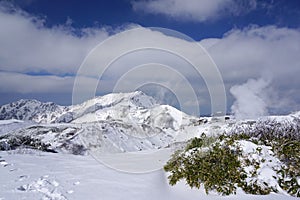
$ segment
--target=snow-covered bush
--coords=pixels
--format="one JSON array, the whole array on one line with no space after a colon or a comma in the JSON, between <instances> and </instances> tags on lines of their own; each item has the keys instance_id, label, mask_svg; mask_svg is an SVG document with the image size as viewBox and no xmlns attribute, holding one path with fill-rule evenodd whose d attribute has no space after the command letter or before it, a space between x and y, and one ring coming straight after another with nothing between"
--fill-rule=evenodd
<instances>
[{"instance_id":1,"label":"snow-covered bush","mask_svg":"<svg viewBox=\"0 0 300 200\"><path fill-rule=\"evenodd\" d=\"M289 141L291 140L286 141L282 140L284 141L279 141L274 145L273 146L274 150L281 161L285 164L278 172L280 176L279 183L282 188L286 190L291 194L295 196L300 197L300 141Z\"/></svg>"},{"instance_id":2,"label":"snow-covered bush","mask_svg":"<svg viewBox=\"0 0 300 200\"><path fill-rule=\"evenodd\" d=\"M295 117L292 121L261 120L253 124L249 124L245 126L234 126L227 134L237 139L246 138L248 140L257 144L265 145L271 148L275 155L282 163L281 168L277 170L278 182L281 188L285 190L290 194L294 196L300 197L300 119Z\"/></svg>"},{"instance_id":3,"label":"snow-covered bush","mask_svg":"<svg viewBox=\"0 0 300 200\"><path fill-rule=\"evenodd\" d=\"M272 141L275 139L280 139L295 140L300 141L300 119L296 118L293 119L295 120L289 121L280 121L268 119L266 120L260 120L256 122L252 123L242 124L244 125L238 124L235 125L225 134L230 135L243 135L253 139L256 139L261 142L265 142Z\"/></svg>"},{"instance_id":4,"label":"snow-covered bush","mask_svg":"<svg viewBox=\"0 0 300 200\"><path fill-rule=\"evenodd\" d=\"M175 152L164 168L169 174L168 178L171 185L175 184L180 180L184 179L190 187L200 188L202 184L208 194L209 191L216 191L223 195L234 194L238 186L247 193L254 194L268 194L271 192L281 192L285 191L294 196L300 197L300 189L299 185L300 179L300 141L295 139L298 133L293 129L282 128L286 131L292 131L279 134L279 127L273 128L275 135L271 141L271 136L268 131L272 131L272 127L262 127L261 123L259 127L255 126L255 130L263 130L257 134L254 135L251 128L245 130L239 134L234 132L220 135L217 139L207 137L195 138L188 143L185 149Z\"/></svg>"},{"instance_id":5,"label":"snow-covered bush","mask_svg":"<svg viewBox=\"0 0 300 200\"><path fill-rule=\"evenodd\" d=\"M77 155L85 155L87 151L87 148L81 144L75 143L62 143L64 144L60 146L60 148L72 154Z\"/></svg>"},{"instance_id":6,"label":"snow-covered bush","mask_svg":"<svg viewBox=\"0 0 300 200\"><path fill-rule=\"evenodd\" d=\"M5 136L0 137L0 149L1 151L14 150L20 147L25 148L30 148L48 152L55 152L54 150L49 147L52 145L43 143L40 139L34 138L27 135L17 135L13 136L9 136L11 137Z\"/></svg>"},{"instance_id":7,"label":"snow-covered bush","mask_svg":"<svg viewBox=\"0 0 300 200\"><path fill-rule=\"evenodd\" d=\"M246 175L241 166L239 159L241 152L239 148L235 146L235 148L229 148L228 143L216 142L208 147L202 147L205 142L203 138L195 138L190 142L185 150L176 152L164 167L165 171L170 172L169 179L170 184L172 185L176 184L179 180L184 179L190 187L200 188L201 184L203 184L206 192L214 190L223 195L228 195L236 192L237 185L241 186L242 182L246 177Z\"/></svg>"}]
</instances>

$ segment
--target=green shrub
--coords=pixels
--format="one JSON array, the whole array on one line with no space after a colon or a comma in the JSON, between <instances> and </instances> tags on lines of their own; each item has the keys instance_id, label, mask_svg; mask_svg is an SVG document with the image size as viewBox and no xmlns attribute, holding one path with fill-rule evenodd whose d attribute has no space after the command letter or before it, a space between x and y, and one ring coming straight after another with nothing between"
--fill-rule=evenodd
<instances>
[{"instance_id":1,"label":"green shrub","mask_svg":"<svg viewBox=\"0 0 300 200\"><path fill-rule=\"evenodd\" d=\"M236 193L237 186L243 189L246 193L260 195L265 195L271 192L278 192L277 188L269 185L258 178L258 171L261 165L267 161L264 158L260 159L249 159L247 155L243 155L242 149L238 145L240 139L249 138L244 135L240 136L231 136L222 135L217 139L215 138L212 140L205 137L191 139L185 149L176 151L164 167L165 171L169 172L168 180L171 185L175 184L180 180L185 180L188 185L192 188L194 187L199 188L203 185L206 192L215 191L223 195L227 195ZM282 140L279 142L271 141L272 146L276 156L284 163L284 167L277 171L278 177L276 177L279 186L290 194L299 197L300 195L298 180L300 176L300 141L286 141ZM263 156L262 148L258 146L254 153ZM249 167L253 169L248 174L244 171L245 167ZM210 140L216 142L206 142ZM258 141L263 142L263 140Z\"/></svg>"},{"instance_id":2,"label":"green shrub","mask_svg":"<svg viewBox=\"0 0 300 200\"><path fill-rule=\"evenodd\" d=\"M217 141L218 138L216 137L208 137L203 133L202 133L200 138L198 138L196 137L188 141L188 143L185 149L187 151L194 148L207 147L211 145L212 144Z\"/></svg>"},{"instance_id":3,"label":"green shrub","mask_svg":"<svg viewBox=\"0 0 300 200\"><path fill-rule=\"evenodd\" d=\"M252 142L258 145L270 146L274 154L281 162L278 167L273 168L277 173L276 179L279 186L293 196L300 197L300 119L296 118L292 122L286 121L278 122L274 120L260 121L242 126L238 125L233 127L227 133L221 134L217 137L206 137L204 133L200 138L195 138L189 141L185 149L175 152L171 159L167 163L164 168L170 174L168 177L171 185L176 184L179 180L184 179L190 187L194 187L198 188L203 185L207 193L212 189L224 195L235 193L237 187L242 188L246 193L263 195L272 192L278 192L276 187L272 186L258 178L258 173L263 163L267 162L263 157L260 159L249 159L248 155L243 155L242 151L238 145L239 141L244 140ZM254 153L260 156L263 154L261 147L258 147ZM245 171L247 167L251 170L247 175Z\"/></svg>"},{"instance_id":4,"label":"green shrub","mask_svg":"<svg viewBox=\"0 0 300 200\"><path fill-rule=\"evenodd\" d=\"M281 140L273 143L273 150L279 159L285 164L278 172L280 176L279 183L280 187L287 191L290 194L294 196L300 197L300 186L297 180L298 179L300 179L300 141Z\"/></svg>"},{"instance_id":5,"label":"green shrub","mask_svg":"<svg viewBox=\"0 0 300 200\"><path fill-rule=\"evenodd\" d=\"M231 129L227 134L232 136L236 139L245 139L250 141L254 143L272 147L272 150L277 158L285 165L281 167L281 169L277 170L278 178L278 182L279 186L293 196L300 197L300 187L299 183L300 177L300 118L294 118L293 121L283 121L279 122L275 120L268 120L258 121L255 123L247 126L246 128L242 126L236 126Z\"/></svg>"},{"instance_id":6,"label":"green shrub","mask_svg":"<svg viewBox=\"0 0 300 200\"><path fill-rule=\"evenodd\" d=\"M240 149L237 147L234 149L229 148L228 146L219 142L212 144L210 148L206 151L201 148L203 144L203 139L195 138L187 145L192 148L186 148L186 151L177 151L167 163L164 168L166 171L171 173L168 178L171 185L176 184L179 180L184 179L190 187L200 188L203 183L206 193L213 190L223 195L228 195L236 192L236 185L242 185L242 181L247 177L242 167L238 158L241 153Z\"/></svg>"},{"instance_id":7,"label":"green shrub","mask_svg":"<svg viewBox=\"0 0 300 200\"><path fill-rule=\"evenodd\" d=\"M263 184L259 184L257 180L253 181L252 183L252 181L248 183L246 182L245 181L242 185L242 188L245 192L249 194L260 195L265 195L270 194L270 193L272 190L273 189L269 187L267 183Z\"/></svg>"}]
</instances>

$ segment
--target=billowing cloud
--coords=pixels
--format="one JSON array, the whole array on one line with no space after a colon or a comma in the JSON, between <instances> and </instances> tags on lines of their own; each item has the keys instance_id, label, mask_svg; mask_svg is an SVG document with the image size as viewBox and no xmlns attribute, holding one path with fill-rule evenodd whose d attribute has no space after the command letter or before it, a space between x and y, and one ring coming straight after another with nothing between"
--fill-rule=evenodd
<instances>
[{"instance_id":1,"label":"billowing cloud","mask_svg":"<svg viewBox=\"0 0 300 200\"><path fill-rule=\"evenodd\" d=\"M239 119L255 119L258 117L267 115L268 113L269 100L267 95L266 94L266 90L269 84L269 82L265 80L261 79L255 80L250 78L247 82L241 85L236 85L232 87L231 87L230 91L235 98L236 99L231 108L234 115Z\"/></svg>"},{"instance_id":2,"label":"billowing cloud","mask_svg":"<svg viewBox=\"0 0 300 200\"><path fill-rule=\"evenodd\" d=\"M184 1L180 0L155 0L151 1L147 0L143 0L141 1L133 1L132 4L134 10L138 11L142 11L146 13L160 14L182 21L190 21L203 22L213 20L218 18L224 15L241 15L246 13L250 10L256 8L256 0L245 1L243 0L188 0Z\"/></svg>"},{"instance_id":3,"label":"billowing cloud","mask_svg":"<svg viewBox=\"0 0 300 200\"><path fill-rule=\"evenodd\" d=\"M259 27L255 26L251 26L244 29L235 29L229 32L221 39L208 39L201 41L202 46L206 46L208 51L218 66L228 89L234 85L245 83L249 79L256 79L261 77L266 80L269 80L273 90L272 103L271 110L275 112L295 110L299 110L299 100L300 81L297 74L300 74L300 61L299 57L300 53L300 33L299 29L280 28L273 26Z\"/></svg>"},{"instance_id":4,"label":"billowing cloud","mask_svg":"<svg viewBox=\"0 0 300 200\"><path fill-rule=\"evenodd\" d=\"M245 83L232 86L229 91L234 96L235 100L231 108L231 113L235 115L236 118L241 119L256 119L259 117L266 116L272 112L274 113L274 110L286 108L290 109L289 105L291 104L291 100L285 97L279 97L278 94L279 90L275 90L271 83L271 80L267 80L265 76L264 78L250 79Z\"/></svg>"},{"instance_id":5,"label":"billowing cloud","mask_svg":"<svg viewBox=\"0 0 300 200\"><path fill-rule=\"evenodd\" d=\"M296 72L299 72L300 61L298 57L300 50L300 31L296 29L280 28L273 26L260 27L254 26L250 26L244 29L234 29L229 32L221 39L205 39L200 42L204 45L209 52L221 70L224 77L229 80L245 80L245 78L253 77L257 77L261 75L267 76L273 76L281 80L286 78L288 74L291 75Z\"/></svg>"},{"instance_id":6,"label":"billowing cloud","mask_svg":"<svg viewBox=\"0 0 300 200\"><path fill-rule=\"evenodd\" d=\"M66 24L49 28L44 25L45 23L44 19L32 16L18 9L12 8L0 3L0 50L1 70L20 72L44 72L55 74L75 73L86 55L94 46L104 40L109 35L105 28L85 28L75 31L71 26L70 21Z\"/></svg>"}]
</instances>

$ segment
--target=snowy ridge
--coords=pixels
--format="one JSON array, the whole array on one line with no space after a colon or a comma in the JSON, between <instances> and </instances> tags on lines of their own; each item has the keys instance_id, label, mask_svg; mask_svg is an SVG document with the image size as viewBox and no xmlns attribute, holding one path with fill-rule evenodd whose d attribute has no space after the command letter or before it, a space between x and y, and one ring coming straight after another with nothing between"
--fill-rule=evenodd
<instances>
[{"instance_id":1,"label":"snowy ridge","mask_svg":"<svg viewBox=\"0 0 300 200\"><path fill-rule=\"evenodd\" d=\"M32 121L40 123L49 123L53 121L59 116L65 112L68 111L68 107L60 106L52 102L43 103L39 101L35 100L27 100L21 99L21 100L8 104L4 105L0 107L0 120L5 120L14 119L28 121Z\"/></svg>"},{"instance_id":2,"label":"snowy ridge","mask_svg":"<svg viewBox=\"0 0 300 200\"><path fill-rule=\"evenodd\" d=\"M0 135L5 134L7 134L9 132L16 131L14 130L21 129L32 124L32 122L25 122L21 120L17 120L13 119L11 120L0 120Z\"/></svg>"},{"instance_id":3,"label":"snowy ridge","mask_svg":"<svg viewBox=\"0 0 300 200\"><path fill-rule=\"evenodd\" d=\"M2 111L2 118L7 119L13 117L25 120L30 120L34 123L39 123L22 129L13 131L10 137L17 136L28 136L39 139L46 144L49 144L54 151L65 151L77 154L84 154L85 148L79 146L82 145L89 149L93 149L102 152L129 152L163 148L169 146L176 141L176 137L179 131L197 122L198 118L190 116L168 105L158 105L154 99L139 91L131 93L126 93L110 94L89 100L81 104L67 107L59 106L52 103L42 103L35 100L23 100L10 104L5 105L0 108Z\"/></svg>"},{"instance_id":4,"label":"snowy ridge","mask_svg":"<svg viewBox=\"0 0 300 200\"><path fill-rule=\"evenodd\" d=\"M78 123L95 121L100 120L105 120L111 117L109 114L111 110L112 111L119 112L120 117L124 118L127 110L131 110L148 109L153 107L157 105L155 100L151 97L150 97L139 91L131 93L114 93L99 97L96 97L90 100L88 100L81 104L72 106L69 107L69 111L60 116L55 122L78 122ZM95 117L95 113L107 113L106 115L99 118L99 116Z\"/></svg>"},{"instance_id":5,"label":"snowy ridge","mask_svg":"<svg viewBox=\"0 0 300 200\"><path fill-rule=\"evenodd\" d=\"M121 107L127 107L132 110L141 109L147 109L151 108L156 105L156 101L152 98L139 91L131 93L127 93L109 94L104 96L98 97L88 100L83 103L78 105L68 106L61 106L51 102L44 103L36 100L21 100L8 104L4 105L0 107L0 120L4 120L15 119L27 121L33 121L39 123L52 123L71 122L88 114L93 114L97 111L102 110L106 111L115 109L116 110L121 109Z\"/></svg>"},{"instance_id":6,"label":"snowy ridge","mask_svg":"<svg viewBox=\"0 0 300 200\"><path fill-rule=\"evenodd\" d=\"M58 152L62 151L74 154L85 154L87 149L94 150L98 152L116 153L140 151L167 147L174 143L179 132L188 126L193 126L199 119L188 115L168 105L158 105L154 99L138 91L131 93L110 94L92 99L78 105L66 107L59 106L52 103L43 103L36 101L20 101L2 106L1 109L5 111L10 111L13 113L18 113L18 118L27 120L31 120L31 126L24 127L20 125L21 129L12 131L2 143L8 138L28 136L40 140L47 145L53 150ZM9 118L16 115L9 113L2 118Z\"/></svg>"},{"instance_id":7,"label":"snowy ridge","mask_svg":"<svg viewBox=\"0 0 300 200\"><path fill-rule=\"evenodd\" d=\"M112 153L133 152L154 149L160 149L168 146L173 143L174 137L172 132L165 131L159 128L146 127L142 130L130 125L124 124L116 121L114 122L109 122L87 123L82 125L76 124L54 124L32 125L25 128L14 131L7 135L2 136L5 137L0 140L0 146L5 146L7 141L7 140L15 138L25 137L27 136L31 138L37 139L47 145L49 145L49 149L50 149L56 152L63 152L78 155L86 155L87 150L91 150L104 153ZM8 147L7 151L13 148L12 147Z\"/></svg>"}]
</instances>

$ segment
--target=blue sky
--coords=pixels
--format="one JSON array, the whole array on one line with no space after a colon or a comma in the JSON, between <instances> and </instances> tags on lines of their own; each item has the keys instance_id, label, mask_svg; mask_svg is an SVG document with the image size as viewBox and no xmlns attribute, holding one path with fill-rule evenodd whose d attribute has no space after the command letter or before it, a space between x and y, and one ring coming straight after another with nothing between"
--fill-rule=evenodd
<instances>
[{"instance_id":1,"label":"blue sky","mask_svg":"<svg viewBox=\"0 0 300 200\"><path fill-rule=\"evenodd\" d=\"M170 29L183 33L205 48L219 69L223 78L227 96L227 112L248 112L253 109L262 115L268 113L285 113L300 110L300 82L298 76L300 68L300 1L294 0L200 0L104 0L100 1L92 0L87 1L79 0L21 0L5 1L1 0L0 8L0 105L23 98L33 98L45 101L52 101L66 106L72 103L72 91L75 75L84 59L95 46L114 34L137 27L142 27L146 30L150 27L158 27ZM175 96L170 91L160 92L151 91L151 87L142 87L150 93L160 98L163 103L173 104L178 107L178 99L171 99ZM201 109L205 115L210 113L209 96L207 89L197 93ZM194 76L187 78L195 88L203 87L203 80L196 80ZM240 111L241 106L251 104L247 110ZM96 93L101 95L110 92L104 89ZM117 77L114 71L106 77L114 77L115 81ZM140 75L146 80L148 76ZM131 65L128 60L125 65Z\"/></svg>"},{"instance_id":2,"label":"blue sky","mask_svg":"<svg viewBox=\"0 0 300 200\"><path fill-rule=\"evenodd\" d=\"M144 1L122 0L91 0L87 1L81 0L24 0L15 0L15 5L29 13L41 17L45 19L45 25L49 27L65 23L68 19L72 19L72 26L76 28L99 26L108 26L117 27L129 23L138 24L145 27L162 27L176 30L186 34L196 40L200 40L209 37L222 37L224 33L228 32L233 28L241 28L246 27L250 24L255 24L260 26L273 25L284 27L298 28L300 25L300 2L296 0L259 0L255 1L251 0L240 0L236 13L226 12L220 17L216 19L212 18L202 22L195 20L181 20L180 17L173 18L162 13L153 13L138 9L134 9L134 2L142 2Z\"/></svg>"}]
</instances>

